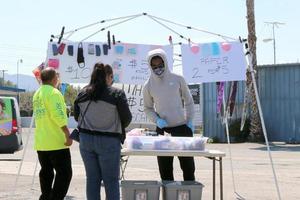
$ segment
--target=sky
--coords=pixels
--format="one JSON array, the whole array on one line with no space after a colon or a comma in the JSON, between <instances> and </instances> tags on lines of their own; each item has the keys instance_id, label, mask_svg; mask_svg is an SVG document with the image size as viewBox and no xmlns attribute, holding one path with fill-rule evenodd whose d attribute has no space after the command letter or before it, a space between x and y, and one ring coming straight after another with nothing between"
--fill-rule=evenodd
<instances>
[{"instance_id":1,"label":"sky","mask_svg":"<svg viewBox=\"0 0 300 200\"><path fill-rule=\"evenodd\" d=\"M7 0L1 2L0 19L0 70L8 70L4 73L16 74L18 64L20 74L32 75L32 70L45 60L46 56L47 45L51 34L58 35L64 25L66 31L71 30L103 20L108 20L108 22L77 32L68 39L78 41L100 29L118 21L109 21L109 19L145 13L199 29L235 38L247 38L248 34L246 15L246 0L186 0L182 1L172 0L129 0L125 1L79 0ZM273 41L263 43L263 39L273 38L272 27L264 22L281 22L286 24L275 27L276 55L276 63L295 63L300 61L300 31L299 24L300 14L299 10L300 0L255 0L255 12L257 43L257 56L258 64L273 64L274 53ZM186 42L171 31L158 24L145 15L135 19L107 29L116 36L116 40L133 43L144 44L168 44L168 36L172 36L174 42ZM224 41L224 38L201 32L190 30L163 22L169 27L194 42L209 42ZM105 42L107 38L107 32L103 31L88 39L87 41Z\"/></svg>"}]
</instances>

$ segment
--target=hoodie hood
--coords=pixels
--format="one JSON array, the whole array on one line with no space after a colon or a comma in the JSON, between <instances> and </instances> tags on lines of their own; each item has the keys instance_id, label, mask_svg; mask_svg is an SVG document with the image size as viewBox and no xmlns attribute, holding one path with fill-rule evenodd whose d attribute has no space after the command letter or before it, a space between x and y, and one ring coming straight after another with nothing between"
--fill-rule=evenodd
<instances>
[{"instance_id":1,"label":"hoodie hood","mask_svg":"<svg viewBox=\"0 0 300 200\"><path fill-rule=\"evenodd\" d=\"M153 50L148 52L147 61L148 61L148 65L150 69L151 73L151 76L158 77L156 78L161 78L165 76L165 75L169 73L168 63L166 53L163 49L155 49ZM151 67L151 61L153 57L154 57L157 56L161 57L164 63L165 68L164 72L160 75L159 76L154 73Z\"/></svg>"}]
</instances>

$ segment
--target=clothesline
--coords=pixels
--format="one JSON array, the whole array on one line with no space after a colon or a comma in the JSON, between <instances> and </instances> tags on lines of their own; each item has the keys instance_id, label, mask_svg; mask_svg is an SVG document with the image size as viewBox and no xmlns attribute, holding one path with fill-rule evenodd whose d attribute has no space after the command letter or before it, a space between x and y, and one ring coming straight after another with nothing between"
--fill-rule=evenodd
<instances>
[{"instance_id":1,"label":"clothesline","mask_svg":"<svg viewBox=\"0 0 300 200\"><path fill-rule=\"evenodd\" d=\"M162 22L165 22L178 26L186 28L189 30L193 30L196 31L201 32L219 37L227 41L228 40L234 40L236 41L240 39L232 37L231 37L216 33L197 28L195 27L189 26L159 17L153 16L155 15L150 15L146 13L132 15L103 20L86 25L75 29L64 33L66 36L63 40L67 40L76 32L90 27L108 22L119 20L123 20L116 23L109 25L105 27L102 27L95 32L86 37L81 40L81 42L84 41L100 32L101 32L110 28L121 24L132 20L142 16L146 16L150 19L167 29L177 35L179 38L184 39L190 43L196 43L191 41L191 39L185 36L172 28L164 23ZM62 36L61 33L60 35L52 36L52 38L58 38ZM180 42L176 44L181 44L181 42Z\"/></svg>"}]
</instances>

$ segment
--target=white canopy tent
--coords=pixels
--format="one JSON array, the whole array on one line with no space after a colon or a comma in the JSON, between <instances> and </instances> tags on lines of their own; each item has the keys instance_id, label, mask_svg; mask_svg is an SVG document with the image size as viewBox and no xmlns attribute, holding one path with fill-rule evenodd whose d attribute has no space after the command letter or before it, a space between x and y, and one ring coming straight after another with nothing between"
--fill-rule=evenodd
<instances>
[{"instance_id":1,"label":"white canopy tent","mask_svg":"<svg viewBox=\"0 0 300 200\"><path fill-rule=\"evenodd\" d=\"M104 20L66 32L62 28L62 33L51 37L51 41L48 45L48 55L45 63L53 67L58 69L64 82L81 81L86 81L92 65L102 57L97 58L97 50L96 45L103 47L107 45L109 49L107 55L107 62L109 62L114 66L115 61L119 59L120 62L116 63L116 69L119 70L119 75L117 80L121 83L139 84L146 79L147 76L136 79L132 78L133 73L137 73L142 71L143 75L149 75L143 64L143 59L145 62L145 56L148 51L158 46L137 44L116 43L113 36L113 45L110 44L110 35L108 35L108 43L103 43L95 42L85 43L84 41L98 33L141 16L145 16L156 22L181 38L188 42L185 44L179 43L181 46L181 54L177 55L182 58L183 74L188 83L198 83L224 81L245 80L246 76L246 59L244 55L244 51L247 56L249 69L251 73L263 131L275 182L278 198L281 199L280 193L269 145L265 126L253 69L251 61L251 51L247 46L246 41L218 34L181 24L145 13ZM174 25L220 37L229 41L200 44L194 42L168 26L164 23L170 23ZM78 42L70 41L69 38L76 32L89 27L112 21L118 21L102 28ZM232 177L234 188L234 193L240 198L242 197L237 193L234 178L232 162L228 124L226 116L225 119L226 131L231 164ZM169 66L173 66L172 58L174 44L170 38L169 45L159 46L166 50L170 58L170 62ZM80 67L80 62L73 56L78 54L78 50L82 44L83 56L87 59L84 67ZM136 71L129 71L127 68L119 66L128 66L134 58L138 64ZM118 54L118 47L123 45L123 50L126 50L126 56ZM70 74L78 73L78 70L85 70L82 76L75 76L74 80ZM18 176L15 183L16 187L22 165L22 161L19 167ZM29 135L23 153L23 160L28 142ZM73 49L72 53L67 48L73 44ZM61 53L59 48L65 48ZM58 42L53 42L54 39L58 39ZM31 128L33 123L33 117L32 119ZM102 48L102 52L106 51ZM53 44L57 45L54 48ZM245 43L245 48L242 47ZM59 66L68 67L65 68Z\"/></svg>"}]
</instances>

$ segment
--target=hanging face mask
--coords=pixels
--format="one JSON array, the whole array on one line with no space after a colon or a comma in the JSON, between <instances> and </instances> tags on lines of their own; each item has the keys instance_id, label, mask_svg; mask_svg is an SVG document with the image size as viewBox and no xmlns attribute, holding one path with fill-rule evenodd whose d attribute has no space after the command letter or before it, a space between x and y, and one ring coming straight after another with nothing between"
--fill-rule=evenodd
<instances>
[{"instance_id":1,"label":"hanging face mask","mask_svg":"<svg viewBox=\"0 0 300 200\"><path fill-rule=\"evenodd\" d=\"M164 64L161 64L161 65L154 67L152 67L152 69L155 75L156 74L158 76L162 75L165 70Z\"/></svg>"}]
</instances>

